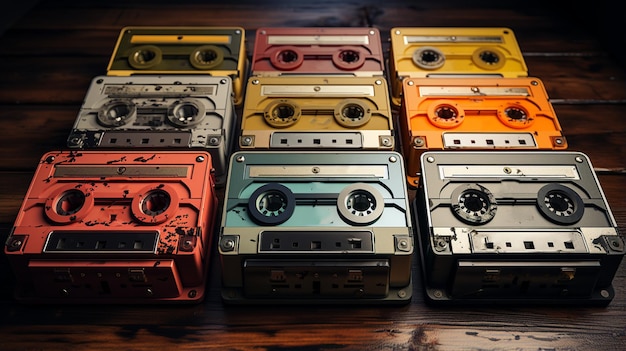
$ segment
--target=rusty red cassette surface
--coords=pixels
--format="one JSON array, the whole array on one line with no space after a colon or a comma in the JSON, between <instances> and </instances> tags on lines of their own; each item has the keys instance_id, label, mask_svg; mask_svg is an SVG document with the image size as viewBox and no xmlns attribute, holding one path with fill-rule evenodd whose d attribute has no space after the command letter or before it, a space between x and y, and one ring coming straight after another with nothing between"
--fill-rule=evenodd
<instances>
[{"instance_id":1,"label":"rusty red cassette surface","mask_svg":"<svg viewBox=\"0 0 626 351\"><path fill-rule=\"evenodd\" d=\"M141 303L200 302L204 296L212 236L217 208L217 199L214 189L211 156L207 151L188 152L184 151L151 152L145 151L52 151L42 156L5 247L5 253L16 276L16 300L28 303Z\"/></svg>"},{"instance_id":2,"label":"rusty red cassette surface","mask_svg":"<svg viewBox=\"0 0 626 351\"><path fill-rule=\"evenodd\" d=\"M384 58L380 36L378 29L365 27L329 28L305 27L293 28L259 28L256 32L255 42L251 67L251 74L258 76L274 76L296 74L335 74L354 76L379 76L384 74Z\"/></svg>"}]
</instances>

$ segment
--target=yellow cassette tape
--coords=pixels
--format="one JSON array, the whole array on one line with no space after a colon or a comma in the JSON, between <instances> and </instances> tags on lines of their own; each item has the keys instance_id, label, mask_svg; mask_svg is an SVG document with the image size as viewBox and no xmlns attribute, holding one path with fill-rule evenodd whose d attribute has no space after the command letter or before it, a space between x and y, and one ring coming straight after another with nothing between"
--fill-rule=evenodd
<instances>
[{"instance_id":1,"label":"yellow cassette tape","mask_svg":"<svg viewBox=\"0 0 626 351\"><path fill-rule=\"evenodd\" d=\"M382 77L283 76L279 77L259 77L250 77L247 85L241 123L241 131L239 145L241 149L376 149L392 150L394 146L393 123L386 80Z\"/></svg>"},{"instance_id":2,"label":"yellow cassette tape","mask_svg":"<svg viewBox=\"0 0 626 351\"><path fill-rule=\"evenodd\" d=\"M513 32L510 28L492 27L474 28L452 27L416 27L400 28L391 28L390 38L391 42L389 65L392 89L392 103L399 106L402 92L402 80L408 77L412 78L423 77L479 76L498 77L528 77L528 70L521 50Z\"/></svg>"},{"instance_id":3,"label":"yellow cassette tape","mask_svg":"<svg viewBox=\"0 0 626 351\"><path fill-rule=\"evenodd\" d=\"M124 27L121 31L107 68L107 75L114 76L128 76L142 74L207 74L215 76L231 76L233 84L234 103L239 106L243 98L243 88L247 66L247 60L245 48L245 30L240 27L148 27Z\"/></svg>"},{"instance_id":4,"label":"yellow cassette tape","mask_svg":"<svg viewBox=\"0 0 626 351\"><path fill-rule=\"evenodd\" d=\"M400 141L405 156L409 183L415 187L420 173L419 162L421 154L428 150L470 150L493 149L542 150L562 150L567 148L567 143L552 105L541 80L534 77L520 77L518 78L412 78L403 80L403 98L399 121L401 133Z\"/></svg>"}]
</instances>

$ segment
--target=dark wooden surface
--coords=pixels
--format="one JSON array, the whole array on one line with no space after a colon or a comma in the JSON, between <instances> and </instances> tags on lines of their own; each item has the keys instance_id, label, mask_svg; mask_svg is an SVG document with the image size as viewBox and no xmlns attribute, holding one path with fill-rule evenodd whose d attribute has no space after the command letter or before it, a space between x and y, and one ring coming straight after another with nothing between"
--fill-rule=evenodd
<instances>
[{"instance_id":1,"label":"dark wooden surface","mask_svg":"<svg viewBox=\"0 0 626 351\"><path fill-rule=\"evenodd\" d=\"M546 1L512 2L443 0L435 1L388 0L384 1L260 1L136 1L112 0L99 2L42 0L0 36L0 225L0 239L4 242L21 204L39 157L47 151L63 148L91 78L104 73L121 27L131 25L244 26L249 52L252 48L255 29L262 26L373 26L381 29L384 50L388 50L389 29L396 26L510 27L514 30L531 75L543 79L571 148L590 156L622 233L626 228L626 198L624 194L626 155L626 70L623 57L624 46L623 16L601 1L588 9ZM441 308L429 307L424 303L418 274L411 304L397 307L329 306L225 306L219 298L220 279L214 254L207 298L201 304L180 306L32 306L15 303L11 294L15 281L4 256L0 254L0 349L5 350L301 350L626 350L626 262L622 263L614 281L617 296L608 307L566 306L537 307L531 306Z\"/></svg>"}]
</instances>

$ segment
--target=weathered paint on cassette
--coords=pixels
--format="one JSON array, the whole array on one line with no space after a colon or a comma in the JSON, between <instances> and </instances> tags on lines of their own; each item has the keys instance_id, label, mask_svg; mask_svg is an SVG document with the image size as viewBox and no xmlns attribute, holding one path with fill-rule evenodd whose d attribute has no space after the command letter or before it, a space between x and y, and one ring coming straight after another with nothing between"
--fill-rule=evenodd
<instances>
[{"instance_id":1,"label":"weathered paint on cassette","mask_svg":"<svg viewBox=\"0 0 626 351\"><path fill-rule=\"evenodd\" d=\"M231 77L233 88L233 97L235 105L240 105L243 100L243 91L248 67L245 46L245 30L240 27L207 27L201 26L195 27L161 26L131 26L122 28L107 68L107 75L116 76L127 76L145 74L202 74Z\"/></svg>"},{"instance_id":2,"label":"weathered paint on cassette","mask_svg":"<svg viewBox=\"0 0 626 351\"><path fill-rule=\"evenodd\" d=\"M222 295L226 303L341 303L370 304L405 303L410 300L412 292L411 269L413 253L413 234L402 158L399 153L380 151L299 152L261 151L241 151L233 154L227 184L218 246L222 265Z\"/></svg>"},{"instance_id":3,"label":"weathered paint on cassette","mask_svg":"<svg viewBox=\"0 0 626 351\"><path fill-rule=\"evenodd\" d=\"M390 68L390 82L392 89L392 103L397 106L401 105L402 80L406 78L460 76L482 76L511 78L528 76L528 69L521 50L513 31L509 28L489 27L478 28L450 27L398 27L391 29L390 36L391 43L389 64Z\"/></svg>"},{"instance_id":4,"label":"weathered paint on cassette","mask_svg":"<svg viewBox=\"0 0 626 351\"><path fill-rule=\"evenodd\" d=\"M118 149L122 148L159 149L206 149L211 153L216 177L216 183L221 186L225 181L228 158L234 146L232 140L235 134L235 112L233 103L231 79L227 76L221 77L197 75L145 75L129 77L97 76L92 80L74 125L67 141L67 147L88 149L99 148Z\"/></svg>"},{"instance_id":5,"label":"weathered paint on cassette","mask_svg":"<svg viewBox=\"0 0 626 351\"><path fill-rule=\"evenodd\" d=\"M306 77L283 76L279 77L251 77L248 83L242 116L239 143L240 149L336 149L393 150L395 146L393 118L391 112L387 83L383 77Z\"/></svg>"},{"instance_id":6,"label":"weathered paint on cassette","mask_svg":"<svg viewBox=\"0 0 626 351\"><path fill-rule=\"evenodd\" d=\"M568 146L555 112L542 81L533 77L513 78L408 78L403 81L404 94L399 121L401 133L401 142L407 168L407 179L412 186L417 186L420 170L420 155L426 150L481 149L556 150L566 150Z\"/></svg>"},{"instance_id":7,"label":"weathered paint on cassette","mask_svg":"<svg viewBox=\"0 0 626 351\"><path fill-rule=\"evenodd\" d=\"M32 180L4 250L17 279L16 298L24 303L170 303L199 302L204 296L210 256L210 250L217 210L217 198L215 193L210 153L203 151L174 151L156 152L126 150L122 151L54 151L43 155Z\"/></svg>"},{"instance_id":8,"label":"weathered paint on cassette","mask_svg":"<svg viewBox=\"0 0 626 351\"><path fill-rule=\"evenodd\" d=\"M322 27L297 27L293 28L281 27L263 27L256 30L255 42L251 65L251 76L310 75L383 76L385 69L384 57L379 30L375 28L365 27L328 28Z\"/></svg>"},{"instance_id":9,"label":"weathered paint on cassette","mask_svg":"<svg viewBox=\"0 0 626 351\"><path fill-rule=\"evenodd\" d=\"M496 303L606 305L615 297L612 281L625 253L624 242L590 161L584 153L564 151L428 151L421 158L423 171L414 205L416 225L418 230L427 300L436 303L492 304Z\"/></svg>"}]
</instances>

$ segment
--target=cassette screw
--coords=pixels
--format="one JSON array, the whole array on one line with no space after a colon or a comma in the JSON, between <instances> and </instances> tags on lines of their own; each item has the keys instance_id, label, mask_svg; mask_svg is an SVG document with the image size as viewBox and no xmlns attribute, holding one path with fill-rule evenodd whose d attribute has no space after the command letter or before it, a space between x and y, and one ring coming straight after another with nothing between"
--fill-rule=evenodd
<instances>
[{"instance_id":1,"label":"cassette screw","mask_svg":"<svg viewBox=\"0 0 626 351\"><path fill-rule=\"evenodd\" d=\"M117 169L117 173L121 175L122 174L126 171L126 168L124 167L120 167Z\"/></svg>"},{"instance_id":2,"label":"cassette screw","mask_svg":"<svg viewBox=\"0 0 626 351\"><path fill-rule=\"evenodd\" d=\"M435 251L443 251L446 249L447 243L445 240L441 239L437 239L435 243L435 248L434 246Z\"/></svg>"},{"instance_id":3,"label":"cassette screw","mask_svg":"<svg viewBox=\"0 0 626 351\"><path fill-rule=\"evenodd\" d=\"M407 85L412 86L414 85L414 82L413 81L409 81L408 80Z\"/></svg>"},{"instance_id":4,"label":"cassette screw","mask_svg":"<svg viewBox=\"0 0 626 351\"><path fill-rule=\"evenodd\" d=\"M397 35L399 35L401 33L400 30L396 30L395 33Z\"/></svg>"},{"instance_id":5,"label":"cassette screw","mask_svg":"<svg viewBox=\"0 0 626 351\"><path fill-rule=\"evenodd\" d=\"M537 81L533 80L532 82L531 80L531 85L536 86L539 84Z\"/></svg>"},{"instance_id":6,"label":"cassette screw","mask_svg":"<svg viewBox=\"0 0 626 351\"><path fill-rule=\"evenodd\" d=\"M312 169L312 173L317 174L320 172L320 168L318 167L313 167Z\"/></svg>"},{"instance_id":7,"label":"cassette screw","mask_svg":"<svg viewBox=\"0 0 626 351\"><path fill-rule=\"evenodd\" d=\"M240 30L236 30L235 33L237 34L241 34L241 31Z\"/></svg>"},{"instance_id":8,"label":"cassette screw","mask_svg":"<svg viewBox=\"0 0 626 351\"><path fill-rule=\"evenodd\" d=\"M48 156L45 160L45 162L50 163L52 163L55 159L55 157L53 156Z\"/></svg>"},{"instance_id":9,"label":"cassette screw","mask_svg":"<svg viewBox=\"0 0 626 351\"><path fill-rule=\"evenodd\" d=\"M198 156L196 159L197 162L203 162L205 160L204 156Z\"/></svg>"},{"instance_id":10,"label":"cassette screw","mask_svg":"<svg viewBox=\"0 0 626 351\"><path fill-rule=\"evenodd\" d=\"M431 163L435 162L435 161L434 157L430 156L426 158L427 162Z\"/></svg>"},{"instance_id":11,"label":"cassette screw","mask_svg":"<svg viewBox=\"0 0 626 351\"><path fill-rule=\"evenodd\" d=\"M195 298L197 296L197 292L196 290L192 290L188 293L188 297L191 298Z\"/></svg>"},{"instance_id":12,"label":"cassette screw","mask_svg":"<svg viewBox=\"0 0 626 351\"><path fill-rule=\"evenodd\" d=\"M226 84L227 80L226 82L226 79L223 79L221 80L220 81L221 84Z\"/></svg>"},{"instance_id":13,"label":"cassette screw","mask_svg":"<svg viewBox=\"0 0 626 351\"><path fill-rule=\"evenodd\" d=\"M433 296L436 298L442 298L443 296L443 295L442 291L438 290L436 290L433 292Z\"/></svg>"},{"instance_id":14,"label":"cassette screw","mask_svg":"<svg viewBox=\"0 0 626 351\"><path fill-rule=\"evenodd\" d=\"M509 167L504 167L503 171L504 171L505 174L511 174L512 172L511 168Z\"/></svg>"},{"instance_id":15,"label":"cassette screw","mask_svg":"<svg viewBox=\"0 0 626 351\"><path fill-rule=\"evenodd\" d=\"M217 137L213 137L209 139L209 144L214 146L219 144L219 139Z\"/></svg>"},{"instance_id":16,"label":"cassette screw","mask_svg":"<svg viewBox=\"0 0 626 351\"><path fill-rule=\"evenodd\" d=\"M389 159L390 162L393 163L397 162L397 158L395 156L391 156Z\"/></svg>"},{"instance_id":17,"label":"cassette screw","mask_svg":"<svg viewBox=\"0 0 626 351\"><path fill-rule=\"evenodd\" d=\"M407 249L409 246L408 241L406 240L400 240L398 243L398 245L399 249L403 251Z\"/></svg>"},{"instance_id":18,"label":"cassette screw","mask_svg":"<svg viewBox=\"0 0 626 351\"><path fill-rule=\"evenodd\" d=\"M385 137L386 138L382 138L381 143L382 141L383 146L389 146L391 145L391 141L390 139Z\"/></svg>"},{"instance_id":19,"label":"cassette screw","mask_svg":"<svg viewBox=\"0 0 626 351\"><path fill-rule=\"evenodd\" d=\"M398 291L397 295L399 296L397 297L404 298L408 295L407 294L405 290L401 290L399 291Z\"/></svg>"},{"instance_id":20,"label":"cassette screw","mask_svg":"<svg viewBox=\"0 0 626 351\"><path fill-rule=\"evenodd\" d=\"M21 246L23 242L22 241L18 239L14 239L11 243L10 245L12 249L16 249L20 247Z\"/></svg>"},{"instance_id":21,"label":"cassette screw","mask_svg":"<svg viewBox=\"0 0 626 351\"><path fill-rule=\"evenodd\" d=\"M230 251L234 250L235 246L235 244L234 240L230 239L226 239L221 242L221 247L223 251Z\"/></svg>"},{"instance_id":22,"label":"cassette screw","mask_svg":"<svg viewBox=\"0 0 626 351\"><path fill-rule=\"evenodd\" d=\"M382 83L382 81L380 80L376 80L375 83L377 85L381 85Z\"/></svg>"},{"instance_id":23,"label":"cassette screw","mask_svg":"<svg viewBox=\"0 0 626 351\"><path fill-rule=\"evenodd\" d=\"M243 162L245 161L245 157L243 156L238 156L236 159L237 162Z\"/></svg>"},{"instance_id":24,"label":"cassette screw","mask_svg":"<svg viewBox=\"0 0 626 351\"><path fill-rule=\"evenodd\" d=\"M318 92L322 89L318 86L315 86L313 90L317 92Z\"/></svg>"},{"instance_id":25,"label":"cassette screw","mask_svg":"<svg viewBox=\"0 0 626 351\"><path fill-rule=\"evenodd\" d=\"M563 144L563 140L561 138L557 138L556 140L555 138L555 144L560 145L561 145Z\"/></svg>"},{"instance_id":26,"label":"cassette screw","mask_svg":"<svg viewBox=\"0 0 626 351\"><path fill-rule=\"evenodd\" d=\"M422 147L424 144L424 139L419 137L417 137L413 139L413 145L417 147Z\"/></svg>"},{"instance_id":27,"label":"cassette screw","mask_svg":"<svg viewBox=\"0 0 626 351\"><path fill-rule=\"evenodd\" d=\"M605 298L609 298L610 297L610 293L606 290L601 290L600 295L601 293L601 296Z\"/></svg>"},{"instance_id":28,"label":"cassette screw","mask_svg":"<svg viewBox=\"0 0 626 351\"><path fill-rule=\"evenodd\" d=\"M577 161L575 162L582 163L583 161L582 157L577 156L575 159Z\"/></svg>"},{"instance_id":29,"label":"cassette screw","mask_svg":"<svg viewBox=\"0 0 626 351\"><path fill-rule=\"evenodd\" d=\"M479 93L480 91L481 90L477 87L471 87L471 91L474 93Z\"/></svg>"},{"instance_id":30,"label":"cassette screw","mask_svg":"<svg viewBox=\"0 0 626 351\"><path fill-rule=\"evenodd\" d=\"M147 288L146 292L148 296L152 296L154 294L152 289L151 288Z\"/></svg>"},{"instance_id":31,"label":"cassette screw","mask_svg":"<svg viewBox=\"0 0 626 351\"><path fill-rule=\"evenodd\" d=\"M242 144L245 146L250 146L252 143L252 138L250 137L244 137L242 140Z\"/></svg>"},{"instance_id":32,"label":"cassette screw","mask_svg":"<svg viewBox=\"0 0 626 351\"><path fill-rule=\"evenodd\" d=\"M69 296L69 291L65 288L64 287L61 291L62 295L65 296Z\"/></svg>"},{"instance_id":33,"label":"cassette screw","mask_svg":"<svg viewBox=\"0 0 626 351\"><path fill-rule=\"evenodd\" d=\"M450 37L451 41L456 41L457 39L457 37L456 36L452 36Z\"/></svg>"},{"instance_id":34,"label":"cassette screw","mask_svg":"<svg viewBox=\"0 0 626 351\"><path fill-rule=\"evenodd\" d=\"M369 30L369 34L371 35L374 35L375 33L375 32L371 30L370 32Z\"/></svg>"},{"instance_id":35,"label":"cassette screw","mask_svg":"<svg viewBox=\"0 0 626 351\"><path fill-rule=\"evenodd\" d=\"M259 84L259 80L255 79L253 80L252 81L253 86L254 85L258 85Z\"/></svg>"}]
</instances>

